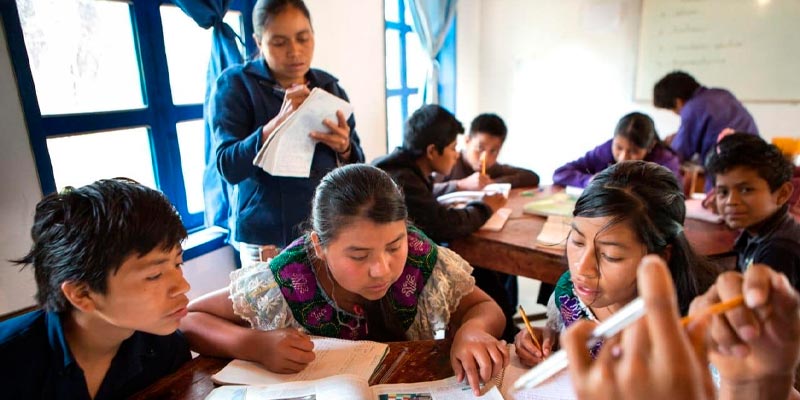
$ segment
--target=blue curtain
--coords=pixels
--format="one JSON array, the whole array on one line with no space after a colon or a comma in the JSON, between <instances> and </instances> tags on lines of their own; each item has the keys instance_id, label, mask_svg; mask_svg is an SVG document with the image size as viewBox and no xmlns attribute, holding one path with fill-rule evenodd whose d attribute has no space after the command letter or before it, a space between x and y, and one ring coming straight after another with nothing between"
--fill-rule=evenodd
<instances>
[{"instance_id":1,"label":"blue curtain","mask_svg":"<svg viewBox=\"0 0 800 400\"><path fill-rule=\"evenodd\" d=\"M217 144L210 128L210 119L208 113L208 102L217 77L229 66L242 63L243 58L236 43L242 41L230 26L223 22L223 18L230 5L231 0L175 0L176 4L201 27L205 29L212 28L212 42L210 59L208 67L204 105L205 133L205 146L204 151L205 167L203 179L203 186L205 209L205 222L207 226L215 225L230 229L235 222L234 208L229 202L234 198L231 194L234 188L223 180L216 167L215 149Z\"/></svg>"},{"instance_id":2,"label":"blue curtain","mask_svg":"<svg viewBox=\"0 0 800 400\"><path fill-rule=\"evenodd\" d=\"M455 16L457 0L407 0L414 25L414 29L418 36L422 46L428 54L431 63L422 102L428 104L438 104L439 63L437 57L445 40L446 35L452 24Z\"/></svg>"}]
</instances>

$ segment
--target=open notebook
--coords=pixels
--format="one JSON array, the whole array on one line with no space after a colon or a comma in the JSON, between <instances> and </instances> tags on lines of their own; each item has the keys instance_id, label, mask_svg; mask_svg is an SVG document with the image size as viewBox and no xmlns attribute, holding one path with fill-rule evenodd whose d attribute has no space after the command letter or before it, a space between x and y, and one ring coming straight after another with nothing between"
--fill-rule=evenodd
<instances>
[{"instance_id":1,"label":"open notebook","mask_svg":"<svg viewBox=\"0 0 800 400\"><path fill-rule=\"evenodd\" d=\"M340 110L344 113L345 119L349 118L353 111L352 105L342 99L320 88L314 88L302 104L285 120L278 126L263 145L252 163L273 176L300 177L305 178L309 177L316 143L309 135L312 131L328 133L329 129L323 124L323 120L337 121L336 112Z\"/></svg>"},{"instance_id":2,"label":"open notebook","mask_svg":"<svg viewBox=\"0 0 800 400\"><path fill-rule=\"evenodd\" d=\"M571 380L568 371L565 370L534 388L525 389L520 391L513 391L514 382L521 376L530 369L522 364L514 349L513 345L509 345L511 356L511 362L496 379L496 384L505 400L571 400L577 398L572 386Z\"/></svg>"}]
</instances>

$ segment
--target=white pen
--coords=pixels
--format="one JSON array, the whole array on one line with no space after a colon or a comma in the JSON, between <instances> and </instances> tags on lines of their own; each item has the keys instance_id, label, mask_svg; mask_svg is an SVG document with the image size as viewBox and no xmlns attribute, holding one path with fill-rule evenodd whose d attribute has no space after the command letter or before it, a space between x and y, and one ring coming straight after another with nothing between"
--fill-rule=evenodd
<instances>
[{"instance_id":1,"label":"white pen","mask_svg":"<svg viewBox=\"0 0 800 400\"><path fill-rule=\"evenodd\" d=\"M587 348L591 348L599 341L611 337L643 316L645 311L643 298L636 298L594 329L587 343ZM568 360L566 352L560 349L535 367L518 378L514 384L514 390L519 390L536 386L565 369L568 365Z\"/></svg>"}]
</instances>

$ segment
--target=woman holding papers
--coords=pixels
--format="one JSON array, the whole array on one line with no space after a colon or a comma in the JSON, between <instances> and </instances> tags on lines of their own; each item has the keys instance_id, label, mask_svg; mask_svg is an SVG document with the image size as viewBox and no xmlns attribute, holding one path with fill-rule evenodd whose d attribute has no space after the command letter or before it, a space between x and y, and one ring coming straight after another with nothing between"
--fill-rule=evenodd
<instances>
[{"instance_id":1,"label":"woman holding papers","mask_svg":"<svg viewBox=\"0 0 800 400\"><path fill-rule=\"evenodd\" d=\"M454 252L439 246L407 222L408 213L400 189L385 172L367 165L357 164L336 169L323 178L315 193L309 232L293 242L268 263L261 263L232 272L230 287L196 300L189 305L189 314L181 326L194 350L204 354L256 361L272 371L287 373L301 371L314 359L313 346L307 334L356 340L392 341L433 339L435 331L445 331L453 340L450 359L459 381L466 378L474 391L499 373L509 360L507 344L496 339L503 331L505 319L499 306L484 292L475 286L470 265Z\"/></svg>"},{"instance_id":2,"label":"woman holding papers","mask_svg":"<svg viewBox=\"0 0 800 400\"><path fill-rule=\"evenodd\" d=\"M674 175L667 169L653 163L641 161L627 161L613 165L597 175L575 204L572 229L566 243L566 255L569 269L559 280L548 304L548 322L543 332L542 349L538 348L527 331L520 332L515 339L516 350L522 361L528 365L535 365L550 353L556 344L555 339L561 330L580 320L603 321L637 296L636 282L637 268L645 254L657 254L666 259L676 287L680 310L685 313L692 299L709 287L717 273L715 267L694 253L683 232L685 209L684 196ZM595 356L600 347L600 343L591 350Z\"/></svg>"},{"instance_id":3,"label":"woman holding papers","mask_svg":"<svg viewBox=\"0 0 800 400\"><path fill-rule=\"evenodd\" d=\"M342 164L365 161L352 117L347 118L340 110L334 120L326 119L322 121L327 131L305 133L318 143L315 148L308 178L287 177L270 175L253 163L257 153L277 127L297 110L308 96L312 88L320 88L347 101L347 96L334 77L323 71L310 68L314 50L314 34L308 9L302 0L258 0L253 11L254 37L260 50L259 57L242 65L234 66L224 71L217 81L211 96L207 117L216 142L216 164L223 178L238 189L232 203L235 224L232 238L240 244L243 264L247 265L275 254L299 233L297 226L308 217L310 201L315 187L326 173Z\"/></svg>"},{"instance_id":4,"label":"woman holding papers","mask_svg":"<svg viewBox=\"0 0 800 400\"><path fill-rule=\"evenodd\" d=\"M652 119L645 114L634 112L623 116L617 124L613 138L598 146L577 160L568 163L555 170L553 177L553 184L561 186L571 186L585 188L597 173L618 162L630 160L637 160L652 161L669 169L677 178L681 177L679 168L680 164L678 156L659 139Z\"/></svg>"}]
</instances>

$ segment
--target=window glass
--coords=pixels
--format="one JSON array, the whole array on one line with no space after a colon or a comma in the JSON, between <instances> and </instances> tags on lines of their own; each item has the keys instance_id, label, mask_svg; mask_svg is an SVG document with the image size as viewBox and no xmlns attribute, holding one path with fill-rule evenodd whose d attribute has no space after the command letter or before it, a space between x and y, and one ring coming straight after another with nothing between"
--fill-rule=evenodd
<instances>
[{"instance_id":1,"label":"window glass","mask_svg":"<svg viewBox=\"0 0 800 400\"><path fill-rule=\"evenodd\" d=\"M93 182L99 179L122 177L133 179L149 187L156 188L150 145L149 134L145 127L48 138L46 142L52 165L57 189L60 190L67 186L79 187Z\"/></svg>"},{"instance_id":2,"label":"window glass","mask_svg":"<svg viewBox=\"0 0 800 400\"><path fill-rule=\"evenodd\" d=\"M42 115L65 114L140 108L144 106L142 87L135 48L130 7L126 2L81 0L17 0L20 19L32 74Z\"/></svg>"},{"instance_id":3,"label":"window glass","mask_svg":"<svg viewBox=\"0 0 800 400\"><path fill-rule=\"evenodd\" d=\"M402 0L384 0L385 19L386 21L395 22L399 22L399 5Z\"/></svg>"},{"instance_id":4,"label":"window glass","mask_svg":"<svg viewBox=\"0 0 800 400\"><path fill-rule=\"evenodd\" d=\"M196 213L204 211L203 182L204 166L205 168L204 153L205 142L204 133L204 124L202 120L195 120L178 123L176 126L181 158L182 170L186 192L188 213Z\"/></svg>"},{"instance_id":5,"label":"window glass","mask_svg":"<svg viewBox=\"0 0 800 400\"><path fill-rule=\"evenodd\" d=\"M421 91L424 88L430 63L429 58L420 43L418 36L414 33L408 33L406 37L407 61L407 86L413 88L420 88Z\"/></svg>"},{"instance_id":6,"label":"window glass","mask_svg":"<svg viewBox=\"0 0 800 400\"><path fill-rule=\"evenodd\" d=\"M387 29L385 34L386 36L386 82L387 88L391 88L395 89L401 87L401 62L400 55L401 53L399 37L401 33L397 30L391 29Z\"/></svg>"},{"instance_id":7,"label":"window glass","mask_svg":"<svg viewBox=\"0 0 800 400\"><path fill-rule=\"evenodd\" d=\"M211 29L203 29L180 9L171 5L162 5L160 9L164 38L173 104L190 104L203 103L206 89L206 77L211 48ZM224 19L241 38L241 13L235 12L228 12Z\"/></svg>"},{"instance_id":8,"label":"window glass","mask_svg":"<svg viewBox=\"0 0 800 400\"><path fill-rule=\"evenodd\" d=\"M387 143L389 151L391 151L395 148L402 145L403 126L404 122L402 114L402 110L401 106L402 96L393 96L387 98L386 102L387 106L387 127L388 143Z\"/></svg>"}]
</instances>

